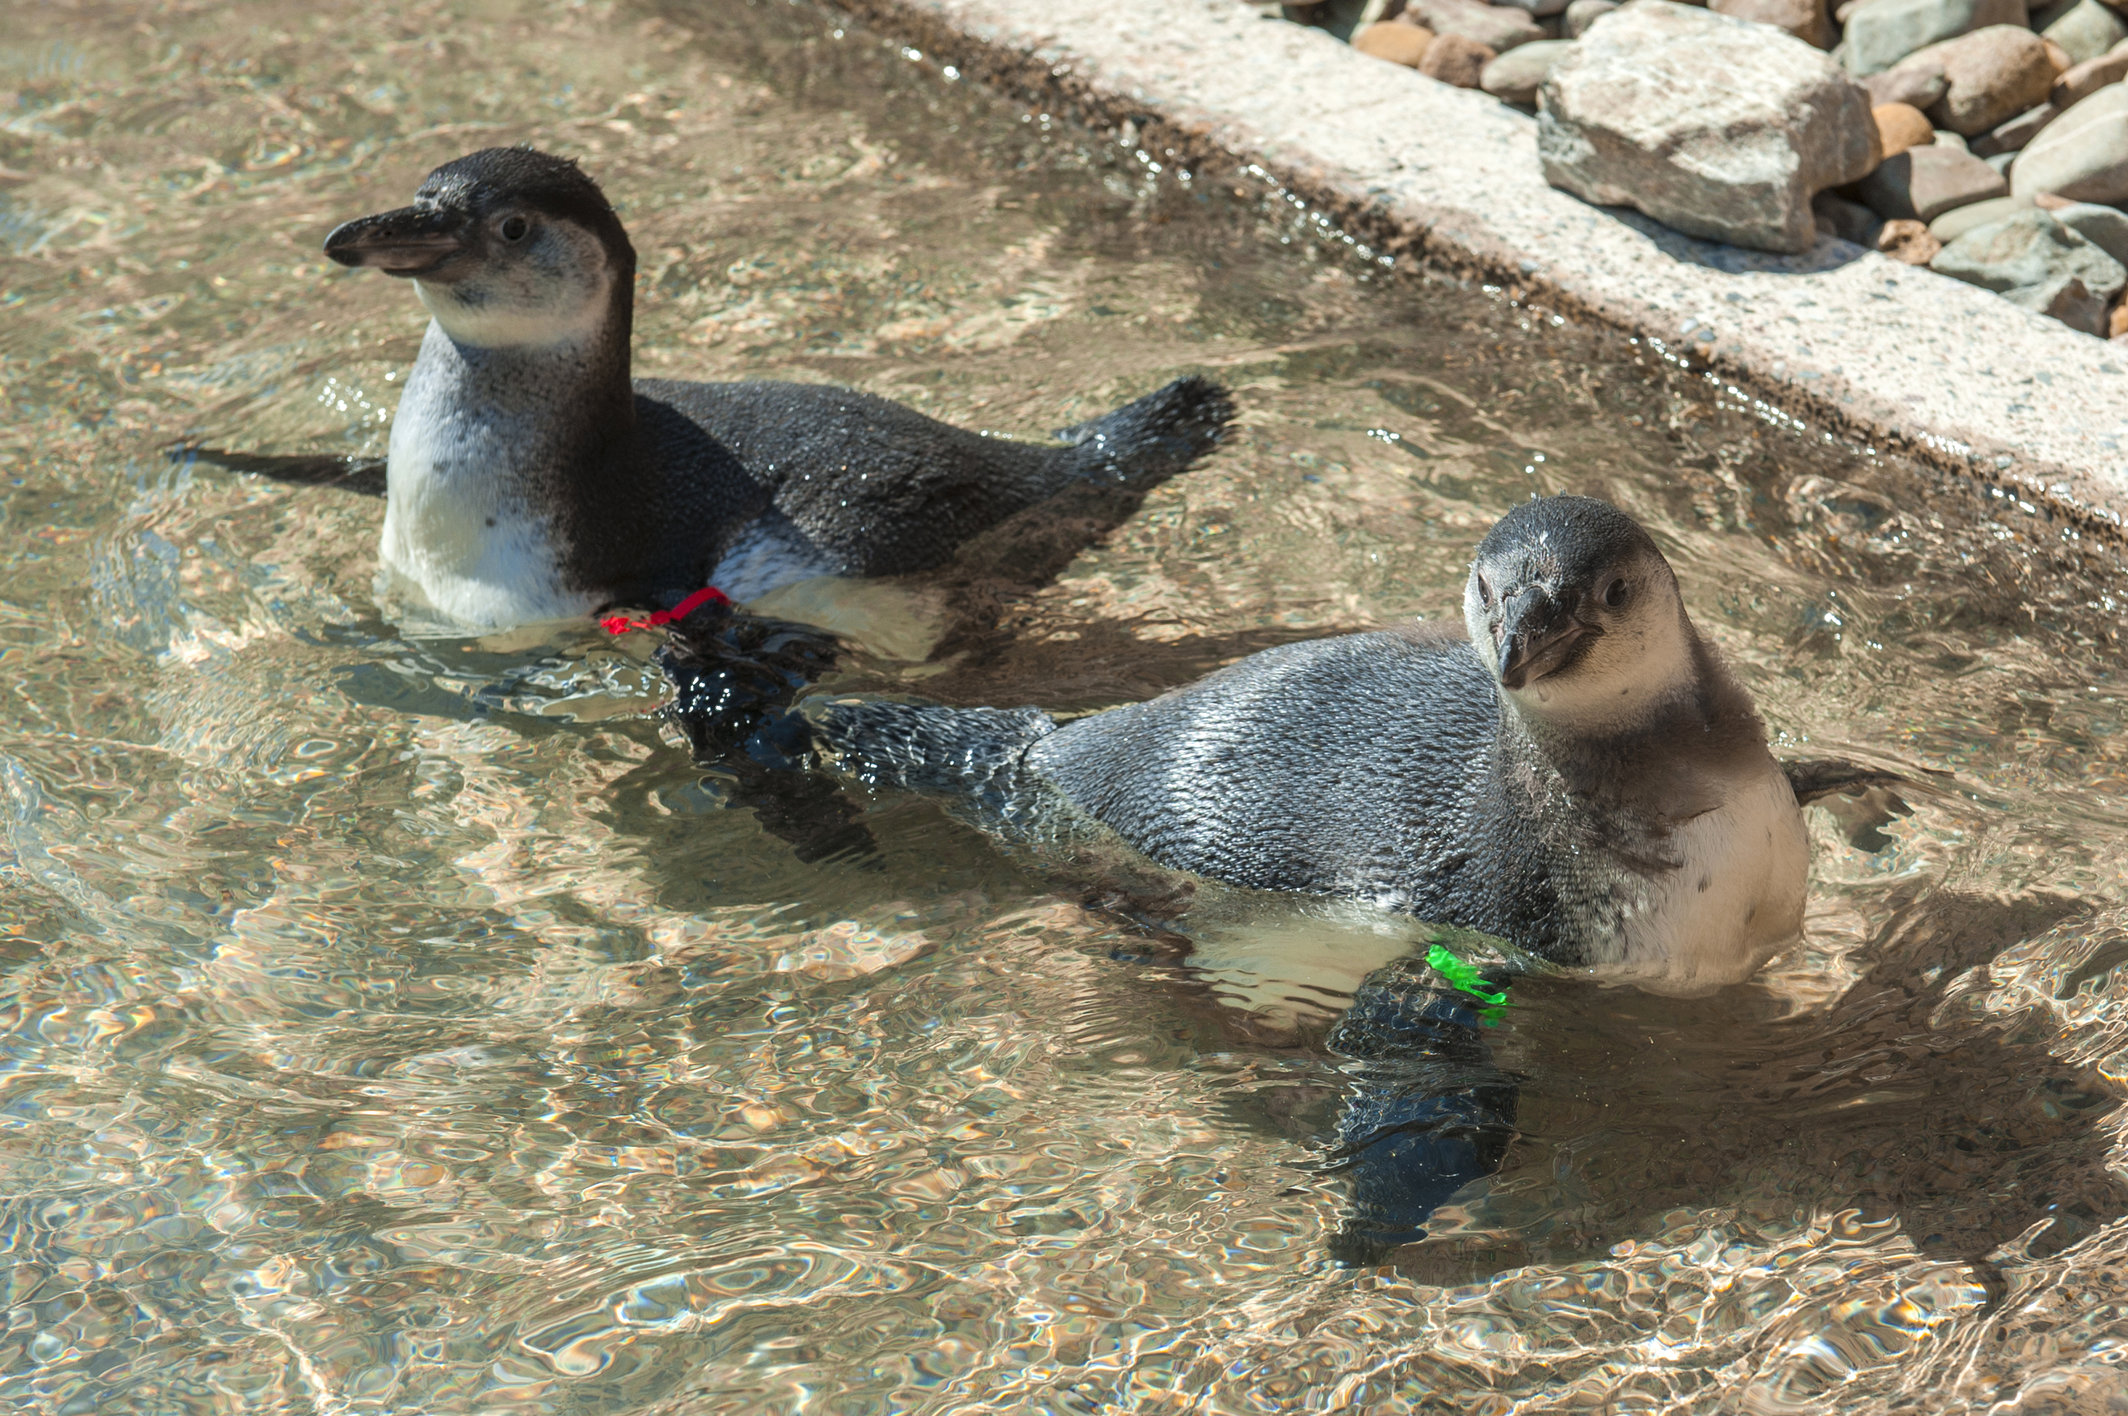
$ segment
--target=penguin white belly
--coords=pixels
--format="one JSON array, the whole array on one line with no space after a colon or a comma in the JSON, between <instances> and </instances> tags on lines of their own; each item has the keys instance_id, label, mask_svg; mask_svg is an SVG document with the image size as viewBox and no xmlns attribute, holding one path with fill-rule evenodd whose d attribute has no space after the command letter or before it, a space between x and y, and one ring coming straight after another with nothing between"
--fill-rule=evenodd
<instances>
[{"instance_id":1,"label":"penguin white belly","mask_svg":"<svg viewBox=\"0 0 2128 1416\"><path fill-rule=\"evenodd\" d=\"M1700 993L1748 979L1774 953L1801 934L1809 860L1807 833L1789 782L1769 759L1767 770L1735 785L1726 803L1683 824L1672 839L1683 864L1654 883L1643 912L1628 925L1626 959L1600 973L1663 993Z\"/></svg>"},{"instance_id":2,"label":"penguin white belly","mask_svg":"<svg viewBox=\"0 0 2128 1416\"><path fill-rule=\"evenodd\" d=\"M408 587L437 614L468 627L491 628L584 616L599 608L590 595L571 588L549 521L526 505L507 475L513 430L494 419L451 414L409 417L424 410L402 407L392 430L387 474L388 502L380 546L381 573L388 583Z\"/></svg>"}]
</instances>

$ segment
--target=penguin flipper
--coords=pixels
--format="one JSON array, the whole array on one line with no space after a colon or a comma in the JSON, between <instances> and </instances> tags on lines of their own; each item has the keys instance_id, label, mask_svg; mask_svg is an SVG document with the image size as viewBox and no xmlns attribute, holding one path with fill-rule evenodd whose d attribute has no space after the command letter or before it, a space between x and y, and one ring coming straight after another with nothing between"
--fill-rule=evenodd
<instances>
[{"instance_id":1,"label":"penguin flipper","mask_svg":"<svg viewBox=\"0 0 2128 1416\"><path fill-rule=\"evenodd\" d=\"M327 455L284 455L247 453L190 444L177 444L166 451L172 462L203 461L231 471L263 476L271 480L299 485L328 486L366 496L381 497L386 495L386 462L382 459Z\"/></svg>"},{"instance_id":2,"label":"penguin flipper","mask_svg":"<svg viewBox=\"0 0 2128 1416\"><path fill-rule=\"evenodd\" d=\"M1779 766L1788 779L1799 807L1829 796L1858 796L1872 788L1914 785L1910 779L1891 771L1866 767L1839 759L1795 759L1780 761Z\"/></svg>"},{"instance_id":3,"label":"penguin flipper","mask_svg":"<svg viewBox=\"0 0 2128 1416\"><path fill-rule=\"evenodd\" d=\"M1205 376L1182 377L1101 417L1056 431L1053 436L1080 451L1073 463L1077 475L1147 489L1180 473L1225 438L1236 410L1230 392Z\"/></svg>"},{"instance_id":4,"label":"penguin flipper","mask_svg":"<svg viewBox=\"0 0 2128 1416\"><path fill-rule=\"evenodd\" d=\"M824 704L812 714L815 733L822 746L839 757L842 770L871 786L895 788L935 795L980 799L1016 795L1016 778L1028 746L1056 729L1055 720L1035 709L955 708L880 700L848 700Z\"/></svg>"}]
</instances>

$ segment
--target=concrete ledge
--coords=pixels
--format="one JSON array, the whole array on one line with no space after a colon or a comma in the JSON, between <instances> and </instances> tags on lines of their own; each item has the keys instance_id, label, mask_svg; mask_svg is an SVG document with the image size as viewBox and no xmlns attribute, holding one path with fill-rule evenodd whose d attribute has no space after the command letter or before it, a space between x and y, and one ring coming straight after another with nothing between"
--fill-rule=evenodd
<instances>
[{"instance_id":1,"label":"concrete ledge","mask_svg":"<svg viewBox=\"0 0 2128 1416\"><path fill-rule=\"evenodd\" d=\"M1454 89L1358 53L1323 32L1266 18L1235 0L882 0L836 0L846 9L946 61L1027 97L1110 124L1136 122L1143 147L1197 161L1219 153L1250 161L1374 247L1497 282L1532 300L1619 326L1735 378L1794 415L2020 492L2089 527L2119 529L2128 510L2128 350L2076 332L1989 293L1829 238L1801 257L1775 257L1687 238L1627 210L1591 207L1544 184L1535 152L1535 121L1477 92Z\"/></svg>"}]
</instances>

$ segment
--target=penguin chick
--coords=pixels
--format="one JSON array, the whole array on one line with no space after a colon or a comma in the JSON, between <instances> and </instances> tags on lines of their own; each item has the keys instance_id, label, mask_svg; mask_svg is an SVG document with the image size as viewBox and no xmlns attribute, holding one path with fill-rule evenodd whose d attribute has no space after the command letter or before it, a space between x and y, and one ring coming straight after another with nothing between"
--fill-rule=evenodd
<instances>
[{"instance_id":1,"label":"penguin chick","mask_svg":"<svg viewBox=\"0 0 2128 1416\"><path fill-rule=\"evenodd\" d=\"M1601 501L1563 495L1529 502L1506 515L1481 542L1466 585L1464 632L1424 625L1297 643L1258 653L1168 695L1058 725L1044 716L871 703L830 707L820 735L868 780L934 791L963 776L992 796L1005 776L1054 789L1158 863L1247 887L1347 896L1502 937L1542 957L1671 992L1696 992L1744 979L1801 930L1808 856L1802 815L1750 701L1687 617L1672 569L1637 522Z\"/></svg>"},{"instance_id":2,"label":"penguin chick","mask_svg":"<svg viewBox=\"0 0 2128 1416\"><path fill-rule=\"evenodd\" d=\"M1145 488L1179 472L1218 441L1233 410L1225 391L1203 379L1185 378L1043 446L977 435L858 391L804 384L630 381L634 249L599 187L571 161L524 148L494 148L464 156L431 172L408 207L347 222L328 235L324 252L336 262L408 279L432 319L392 423L380 559L383 584L465 627L488 628L583 615L613 604L670 604L710 584L741 601L809 576L905 574L943 564L963 540L1085 478Z\"/></svg>"}]
</instances>

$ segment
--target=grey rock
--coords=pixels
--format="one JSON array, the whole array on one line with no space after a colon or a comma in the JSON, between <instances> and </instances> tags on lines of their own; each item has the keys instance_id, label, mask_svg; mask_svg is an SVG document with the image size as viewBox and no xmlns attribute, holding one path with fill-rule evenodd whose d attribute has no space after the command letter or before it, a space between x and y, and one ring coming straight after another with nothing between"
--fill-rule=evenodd
<instances>
[{"instance_id":1,"label":"grey rock","mask_svg":"<svg viewBox=\"0 0 2128 1416\"><path fill-rule=\"evenodd\" d=\"M2005 294L2088 332L2100 332L2106 304L2128 283L2128 267L2042 210L2030 209L1966 232L1945 246L1930 264L1940 273ZM2074 277L2094 300L2074 298L2063 285L2064 277Z\"/></svg>"},{"instance_id":2,"label":"grey rock","mask_svg":"<svg viewBox=\"0 0 2128 1416\"><path fill-rule=\"evenodd\" d=\"M1571 0L1564 13L1564 32L1568 38L1579 38L1595 21L1619 8L1622 0Z\"/></svg>"},{"instance_id":3,"label":"grey rock","mask_svg":"<svg viewBox=\"0 0 2128 1416\"><path fill-rule=\"evenodd\" d=\"M2042 3L2029 5L2028 26L2036 31L2042 31L2074 8L2082 0L2046 0Z\"/></svg>"},{"instance_id":4,"label":"grey rock","mask_svg":"<svg viewBox=\"0 0 2128 1416\"><path fill-rule=\"evenodd\" d=\"M2128 214L2114 207L2088 203L2076 203L2051 209L2049 213L2054 220L2078 234L2128 267Z\"/></svg>"},{"instance_id":5,"label":"grey rock","mask_svg":"<svg viewBox=\"0 0 2128 1416\"><path fill-rule=\"evenodd\" d=\"M1939 144L1913 148L1887 159L1860 183L1859 191L1864 203L1886 219L1916 219L1929 223L1948 210L2008 194L2009 186L2003 177L1981 160L1955 148Z\"/></svg>"},{"instance_id":6,"label":"grey rock","mask_svg":"<svg viewBox=\"0 0 2128 1416\"><path fill-rule=\"evenodd\" d=\"M1970 148L1965 136L1951 130L1939 128L1934 130L1935 145L1961 152L1969 152Z\"/></svg>"},{"instance_id":7,"label":"grey rock","mask_svg":"<svg viewBox=\"0 0 2128 1416\"><path fill-rule=\"evenodd\" d=\"M1970 143L1969 150L1979 156L1986 157L2015 153L2026 147L2038 133L2059 114L2060 110L2050 102L2037 106L2003 123Z\"/></svg>"},{"instance_id":8,"label":"grey rock","mask_svg":"<svg viewBox=\"0 0 2128 1416\"><path fill-rule=\"evenodd\" d=\"M2101 57L2128 37L2128 25L2113 9L2097 0L2082 0L2070 10L2043 30L2044 37L2057 43L2068 55L2072 65Z\"/></svg>"},{"instance_id":9,"label":"grey rock","mask_svg":"<svg viewBox=\"0 0 2128 1416\"><path fill-rule=\"evenodd\" d=\"M2057 79L2050 96L2055 107L2065 109L2096 92L2101 88L2128 78L2128 40L2099 57L2074 64Z\"/></svg>"},{"instance_id":10,"label":"grey rock","mask_svg":"<svg viewBox=\"0 0 2128 1416\"><path fill-rule=\"evenodd\" d=\"M2026 23L2025 0L1870 0L1849 15L1840 51L1844 65L1858 77L1882 72L1924 46L1992 25Z\"/></svg>"},{"instance_id":11,"label":"grey rock","mask_svg":"<svg viewBox=\"0 0 2128 1416\"><path fill-rule=\"evenodd\" d=\"M1864 83L1874 105L1902 103L1925 111L1938 102L1948 90L1949 84L1940 60L1928 61L1909 59L1884 72L1866 77Z\"/></svg>"},{"instance_id":12,"label":"grey rock","mask_svg":"<svg viewBox=\"0 0 2128 1416\"><path fill-rule=\"evenodd\" d=\"M1568 0L1500 0L1501 6L1526 10L1532 15L1540 19L1561 15L1567 8Z\"/></svg>"},{"instance_id":13,"label":"grey rock","mask_svg":"<svg viewBox=\"0 0 2128 1416\"><path fill-rule=\"evenodd\" d=\"M2037 285L2015 287L2001 292L2004 298L2061 322L2084 333L2103 337L2106 331L2106 300L2090 291L2079 277L2072 274L2063 274Z\"/></svg>"},{"instance_id":14,"label":"grey rock","mask_svg":"<svg viewBox=\"0 0 2128 1416\"><path fill-rule=\"evenodd\" d=\"M1542 40L1524 44L1492 60L1482 70L1479 88L1507 102L1528 106L1534 105L1539 87L1555 62L1574 47L1571 40Z\"/></svg>"},{"instance_id":15,"label":"grey rock","mask_svg":"<svg viewBox=\"0 0 2128 1416\"><path fill-rule=\"evenodd\" d=\"M1412 0L1405 13L1439 35L1454 35L1473 40L1503 54L1518 45L1546 39L1544 31L1527 10L1480 3L1476 0Z\"/></svg>"},{"instance_id":16,"label":"grey rock","mask_svg":"<svg viewBox=\"0 0 2128 1416\"><path fill-rule=\"evenodd\" d=\"M1817 239L1810 198L1866 174L1877 159L1877 134L1867 94L1821 52L1771 28L1660 0L1634 0L1592 27L1552 68L1542 87L1537 142L1546 181L1593 203L1630 206L1689 234L1765 250L1805 252Z\"/></svg>"},{"instance_id":17,"label":"grey rock","mask_svg":"<svg viewBox=\"0 0 2128 1416\"><path fill-rule=\"evenodd\" d=\"M2018 154L2014 152L1992 154L1982 159L1995 171L2007 178L2013 164Z\"/></svg>"},{"instance_id":18,"label":"grey rock","mask_svg":"<svg viewBox=\"0 0 2128 1416\"><path fill-rule=\"evenodd\" d=\"M1947 245L1968 231L2001 220L2031 207L2030 199L2005 196L1976 202L1945 212L1929 223L1929 232L1939 241Z\"/></svg>"},{"instance_id":19,"label":"grey rock","mask_svg":"<svg viewBox=\"0 0 2128 1416\"><path fill-rule=\"evenodd\" d=\"M2128 83L2107 86L2061 113L2021 151L2011 171L2012 190L2021 195L2053 193L2075 201L2119 204L2128 199Z\"/></svg>"}]
</instances>

